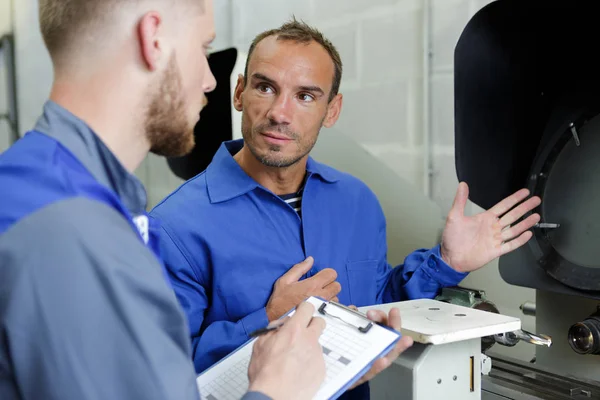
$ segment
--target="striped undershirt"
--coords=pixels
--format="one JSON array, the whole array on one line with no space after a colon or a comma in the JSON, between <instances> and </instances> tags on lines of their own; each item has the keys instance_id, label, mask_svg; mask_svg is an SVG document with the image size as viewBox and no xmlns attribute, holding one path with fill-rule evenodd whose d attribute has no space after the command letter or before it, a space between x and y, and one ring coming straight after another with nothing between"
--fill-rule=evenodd
<instances>
[{"instance_id":1,"label":"striped undershirt","mask_svg":"<svg viewBox=\"0 0 600 400\"><path fill-rule=\"evenodd\" d=\"M302 190L301 190L297 193L290 194L284 195L280 195L280 198L283 200L293 208L298 214L301 218L301 210L302 194Z\"/></svg>"},{"instance_id":2,"label":"striped undershirt","mask_svg":"<svg viewBox=\"0 0 600 400\"><path fill-rule=\"evenodd\" d=\"M305 175L304 179L300 188L298 192L289 194L281 195L279 197L293 208L298 214L300 218L302 217L301 213L301 209L302 197L305 185L306 185L307 175Z\"/></svg>"}]
</instances>

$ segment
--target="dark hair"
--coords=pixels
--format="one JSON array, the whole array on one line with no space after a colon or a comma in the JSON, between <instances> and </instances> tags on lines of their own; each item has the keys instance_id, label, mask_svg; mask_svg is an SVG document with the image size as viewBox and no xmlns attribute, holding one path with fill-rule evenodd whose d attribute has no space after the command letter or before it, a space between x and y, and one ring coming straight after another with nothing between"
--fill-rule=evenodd
<instances>
[{"instance_id":1,"label":"dark hair","mask_svg":"<svg viewBox=\"0 0 600 400\"><path fill-rule=\"evenodd\" d=\"M321 45L329 54L334 64L334 70L333 83L329 98L329 102L338 94L342 76L343 65L339 53L333 44L318 30L301 21L293 19L285 23L278 28L266 31L261 33L255 37L250 46L247 57L244 75L244 86L247 82L248 66L252 54L256 46L264 39L271 36L277 36L277 40L291 41L308 44L313 41Z\"/></svg>"}]
</instances>

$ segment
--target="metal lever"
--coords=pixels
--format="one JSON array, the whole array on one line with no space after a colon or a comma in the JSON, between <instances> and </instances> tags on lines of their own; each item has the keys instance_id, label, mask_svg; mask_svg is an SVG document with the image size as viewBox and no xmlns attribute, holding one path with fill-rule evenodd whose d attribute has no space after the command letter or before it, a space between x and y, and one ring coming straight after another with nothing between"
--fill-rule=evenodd
<instances>
[{"instance_id":1,"label":"metal lever","mask_svg":"<svg viewBox=\"0 0 600 400\"><path fill-rule=\"evenodd\" d=\"M555 229L560 227L560 224L556 223L538 223L533 226L534 228L547 229Z\"/></svg>"},{"instance_id":2,"label":"metal lever","mask_svg":"<svg viewBox=\"0 0 600 400\"><path fill-rule=\"evenodd\" d=\"M574 124L575 123L570 123L570 126L571 132L576 144L576 146L580 147L580 142L576 128Z\"/></svg>"},{"instance_id":3,"label":"metal lever","mask_svg":"<svg viewBox=\"0 0 600 400\"><path fill-rule=\"evenodd\" d=\"M541 334L534 334L527 331L521 330L516 331L503 333L494 335L495 342L509 347L515 346L519 341L525 341L525 342L537 345L550 347L552 343L552 340L549 336Z\"/></svg>"}]
</instances>

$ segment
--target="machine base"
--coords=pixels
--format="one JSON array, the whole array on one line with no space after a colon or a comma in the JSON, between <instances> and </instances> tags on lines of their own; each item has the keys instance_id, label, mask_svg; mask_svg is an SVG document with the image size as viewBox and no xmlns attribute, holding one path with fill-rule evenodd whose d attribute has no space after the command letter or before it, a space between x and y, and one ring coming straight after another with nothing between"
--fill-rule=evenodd
<instances>
[{"instance_id":1,"label":"machine base","mask_svg":"<svg viewBox=\"0 0 600 400\"><path fill-rule=\"evenodd\" d=\"M481 383L482 389L481 400L488 400L508 399L515 400L547 400L600 399L600 382L588 381L562 376L545 370L534 364L503 358L492 358L492 368L489 376L484 376Z\"/></svg>"}]
</instances>

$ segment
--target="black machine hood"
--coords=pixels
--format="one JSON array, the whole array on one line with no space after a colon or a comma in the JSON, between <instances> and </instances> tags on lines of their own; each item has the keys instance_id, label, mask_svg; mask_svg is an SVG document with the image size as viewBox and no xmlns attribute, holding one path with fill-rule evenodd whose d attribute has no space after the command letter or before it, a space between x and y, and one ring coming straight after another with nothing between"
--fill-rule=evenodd
<instances>
[{"instance_id":1,"label":"black machine hood","mask_svg":"<svg viewBox=\"0 0 600 400\"><path fill-rule=\"evenodd\" d=\"M600 116L600 31L597 27L600 14L600 2L593 0L557 1L498 0L480 10L466 26L455 49L455 143L457 178L470 184L470 200L485 210L524 186L543 198L539 210L543 222L561 224L557 230L535 229L533 239L519 250L501 258L500 271L503 278L510 284L600 299Z\"/></svg>"},{"instance_id":2,"label":"black machine hood","mask_svg":"<svg viewBox=\"0 0 600 400\"><path fill-rule=\"evenodd\" d=\"M205 170L224 141L231 140L233 136L232 103L231 76L238 58L238 51L234 48L228 48L211 54L208 62L217 82L216 90L206 94L208 103L202 111L201 116L194 129L194 136L196 145L190 153L181 157L167 158L169 167L174 174L184 180L188 180Z\"/></svg>"}]
</instances>

